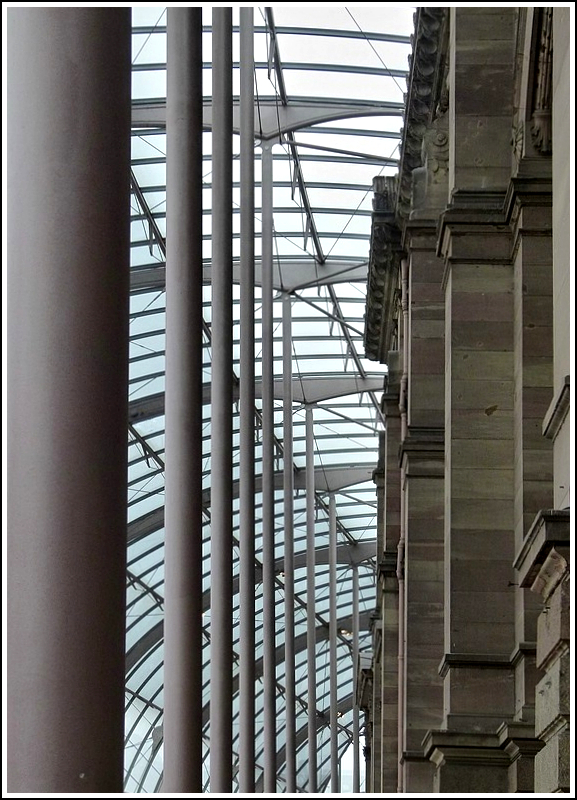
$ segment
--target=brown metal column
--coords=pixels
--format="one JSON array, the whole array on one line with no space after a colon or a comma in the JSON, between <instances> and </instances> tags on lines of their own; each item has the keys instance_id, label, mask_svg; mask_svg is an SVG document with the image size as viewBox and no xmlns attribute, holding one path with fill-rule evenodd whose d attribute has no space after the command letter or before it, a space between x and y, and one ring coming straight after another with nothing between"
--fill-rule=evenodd
<instances>
[{"instance_id":1,"label":"brown metal column","mask_svg":"<svg viewBox=\"0 0 577 800\"><path fill-rule=\"evenodd\" d=\"M232 422L233 407L232 385L233 367L232 327L232 8L215 6L212 13L213 93L212 257L212 326L211 457L211 610L210 791L219 794L232 792L233 771L232 733L233 694L233 581L232 568L233 546L232 523Z\"/></svg>"},{"instance_id":2,"label":"brown metal column","mask_svg":"<svg viewBox=\"0 0 577 800\"><path fill-rule=\"evenodd\" d=\"M170 7L167 19L167 246L166 269L166 441L164 687L164 777L162 791L169 793L202 792L202 786L202 643L202 185L202 9Z\"/></svg>"},{"instance_id":3,"label":"brown metal column","mask_svg":"<svg viewBox=\"0 0 577 800\"><path fill-rule=\"evenodd\" d=\"M8 11L8 264L9 268L8 607L8 788L10 792L121 793L123 780L124 664L129 256L130 9L62 8L13 8Z\"/></svg>"}]
</instances>

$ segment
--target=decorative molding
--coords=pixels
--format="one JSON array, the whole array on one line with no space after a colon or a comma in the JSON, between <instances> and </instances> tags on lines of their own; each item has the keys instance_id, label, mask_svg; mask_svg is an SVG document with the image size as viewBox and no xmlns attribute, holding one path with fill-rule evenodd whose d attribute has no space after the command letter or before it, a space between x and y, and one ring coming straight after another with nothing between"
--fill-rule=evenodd
<instances>
[{"instance_id":1,"label":"decorative molding","mask_svg":"<svg viewBox=\"0 0 577 800\"><path fill-rule=\"evenodd\" d=\"M438 672L441 677L445 677L450 669L457 668L485 668L510 669L512 665L509 656L504 654L480 654L458 653L446 653L441 662Z\"/></svg>"},{"instance_id":2,"label":"decorative molding","mask_svg":"<svg viewBox=\"0 0 577 800\"><path fill-rule=\"evenodd\" d=\"M396 302L399 279L400 262L402 254L400 231L396 224L394 211L397 185L397 176L377 176L373 182L374 195L373 204L372 225L365 318L365 333L364 337L365 353L368 359L384 363L389 350L393 349L394 334L396 326Z\"/></svg>"},{"instance_id":3,"label":"decorative molding","mask_svg":"<svg viewBox=\"0 0 577 800\"><path fill-rule=\"evenodd\" d=\"M537 515L525 538L520 550L513 564L514 568L519 571L519 585L523 588L531 588L535 581L550 552L554 548L565 548L569 546L570 540L570 510L541 509Z\"/></svg>"},{"instance_id":4,"label":"decorative molding","mask_svg":"<svg viewBox=\"0 0 577 800\"><path fill-rule=\"evenodd\" d=\"M554 10L550 7L538 9L538 23L540 27L538 59L537 63L533 113L531 120L531 134L534 147L541 155L550 155L552 148L552 117L551 113L552 105L552 14Z\"/></svg>"},{"instance_id":5,"label":"decorative molding","mask_svg":"<svg viewBox=\"0 0 577 800\"><path fill-rule=\"evenodd\" d=\"M445 20L448 10L442 7L436 8L418 8L415 14L415 33L413 37L413 53L409 56L410 70L404 124L400 154L398 195L396 207L400 217L408 218L411 206L412 182L412 172L423 165L422 145L425 134L436 114L443 114L448 107L448 96L444 76L445 68L443 63L442 38Z\"/></svg>"}]
</instances>

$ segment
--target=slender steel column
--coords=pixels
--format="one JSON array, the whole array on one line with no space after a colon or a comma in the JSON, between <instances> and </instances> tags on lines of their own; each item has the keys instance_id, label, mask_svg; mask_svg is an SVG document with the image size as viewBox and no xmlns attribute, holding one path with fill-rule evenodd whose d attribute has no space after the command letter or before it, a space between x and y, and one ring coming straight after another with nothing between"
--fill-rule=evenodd
<instances>
[{"instance_id":1,"label":"slender steel column","mask_svg":"<svg viewBox=\"0 0 577 800\"><path fill-rule=\"evenodd\" d=\"M25 8L7 9L8 114L8 362L7 677L7 788L9 793L121 793L123 788L124 656L126 560L127 412L128 372L130 109L130 8Z\"/></svg>"},{"instance_id":2,"label":"slender steel column","mask_svg":"<svg viewBox=\"0 0 577 800\"><path fill-rule=\"evenodd\" d=\"M337 707L338 703L337 682L337 592L336 588L337 572L337 541L336 502L335 495L331 493L329 499L329 639L330 699L330 733L331 755L330 763L331 767L331 793L339 793L338 727Z\"/></svg>"},{"instance_id":3,"label":"slender steel column","mask_svg":"<svg viewBox=\"0 0 577 800\"><path fill-rule=\"evenodd\" d=\"M353 595L353 605L352 609L353 623L353 647L352 651L353 663L353 793L360 793L360 755L359 751L360 739L359 733L360 727L359 711L357 689L358 685L359 639L359 582L358 565L353 563L352 567L353 587L352 591Z\"/></svg>"},{"instance_id":4,"label":"slender steel column","mask_svg":"<svg viewBox=\"0 0 577 800\"><path fill-rule=\"evenodd\" d=\"M239 492L240 511L239 528L240 550L240 598L239 731L239 792L255 793L255 513L255 359L254 286L255 282L254 251L254 9L244 6L240 10L240 68L241 90L240 96L241 144L240 162L241 182L240 321L240 461Z\"/></svg>"},{"instance_id":5,"label":"slender steel column","mask_svg":"<svg viewBox=\"0 0 577 800\"><path fill-rule=\"evenodd\" d=\"M285 776L287 793L296 793L296 709L295 686L295 608L294 585L294 481L293 458L293 433L292 350L292 315L291 298L288 292L283 295L283 431L284 462L283 478L284 500L284 572L285 594L285 734Z\"/></svg>"},{"instance_id":6,"label":"slender steel column","mask_svg":"<svg viewBox=\"0 0 577 800\"><path fill-rule=\"evenodd\" d=\"M272 269L273 265L273 165L271 144L263 142L262 147L262 460L263 524L263 663L264 703L264 780L263 785L265 793L276 793L276 671L275 648L276 641L275 620L275 548L274 431L273 295Z\"/></svg>"},{"instance_id":7,"label":"slender steel column","mask_svg":"<svg viewBox=\"0 0 577 800\"><path fill-rule=\"evenodd\" d=\"M312 405L307 405L305 413L306 449L305 469L306 495L307 560L307 655L308 687L307 695L308 709L308 726L309 778L308 789L309 793L317 791L317 735L316 692L316 652L315 553L315 494L313 409Z\"/></svg>"},{"instance_id":8,"label":"slender steel column","mask_svg":"<svg viewBox=\"0 0 577 800\"><path fill-rule=\"evenodd\" d=\"M232 697L233 693L232 610L233 606L232 551L233 542L232 531L232 318L232 9L228 7L213 7L212 12L213 153L212 194L212 305L211 480L211 686L210 709L210 792L215 793L230 793L232 789Z\"/></svg>"},{"instance_id":9,"label":"slender steel column","mask_svg":"<svg viewBox=\"0 0 577 800\"><path fill-rule=\"evenodd\" d=\"M202 14L201 8L169 7L167 18L167 226L166 249L166 388L165 392L166 442L164 676L164 764L163 793L202 792L202 740L198 733L202 728L202 364Z\"/></svg>"}]
</instances>

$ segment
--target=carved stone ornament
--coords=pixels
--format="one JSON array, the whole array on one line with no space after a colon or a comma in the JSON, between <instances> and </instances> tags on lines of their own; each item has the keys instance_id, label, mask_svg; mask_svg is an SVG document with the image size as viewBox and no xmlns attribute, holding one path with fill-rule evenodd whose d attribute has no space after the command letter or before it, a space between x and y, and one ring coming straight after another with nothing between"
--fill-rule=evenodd
<instances>
[{"instance_id":1,"label":"carved stone ornament","mask_svg":"<svg viewBox=\"0 0 577 800\"><path fill-rule=\"evenodd\" d=\"M399 171L399 189L397 211L401 217L408 217L411 209L412 181L413 171L423 166L422 143L435 113L435 81L439 65L441 36L444 20L447 10L443 8L428 7L419 9L415 14L415 34L413 38L413 52L410 61L410 69Z\"/></svg>"},{"instance_id":2,"label":"carved stone ornament","mask_svg":"<svg viewBox=\"0 0 577 800\"><path fill-rule=\"evenodd\" d=\"M401 253L400 232L396 224L394 210L397 193L396 176L380 176L375 178L373 186L375 193L373 204L373 214L366 304L364 341L366 358L377 361L383 358L389 350L395 324L394 311L394 301L395 291L398 281Z\"/></svg>"},{"instance_id":3,"label":"carved stone ornament","mask_svg":"<svg viewBox=\"0 0 577 800\"><path fill-rule=\"evenodd\" d=\"M522 156L524 135L524 125L521 120L518 124L514 125L512 131L511 142L513 153L517 166L519 165Z\"/></svg>"},{"instance_id":4,"label":"carved stone ornament","mask_svg":"<svg viewBox=\"0 0 577 800\"><path fill-rule=\"evenodd\" d=\"M552 97L552 8L537 9L540 17L540 34L539 49L536 73L536 80L533 113L531 121L531 134L534 147L541 154L546 155L550 154L552 149L552 123L551 119Z\"/></svg>"}]
</instances>

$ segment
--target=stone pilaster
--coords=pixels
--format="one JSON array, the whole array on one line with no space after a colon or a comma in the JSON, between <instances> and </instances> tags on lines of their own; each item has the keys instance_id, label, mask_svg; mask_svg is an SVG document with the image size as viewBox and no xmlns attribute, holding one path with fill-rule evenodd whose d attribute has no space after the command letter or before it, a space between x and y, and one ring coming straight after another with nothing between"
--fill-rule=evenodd
<instances>
[{"instance_id":1,"label":"stone pilaster","mask_svg":"<svg viewBox=\"0 0 577 800\"><path fill-rule=\"evenodd\" d=\"M388 357L389 370L386 390L382 399L382 408L386 418L384 467L384 547L379 567L379 582L381 603L382 641L381 677L382 681L381 705L381 792L396 792L398 780L398 718L399 664L398 660L399 614L398 580L396 572L397 564L397 550L400 533L400 480L399 457L400 431L398 353L391 350Z\"/></svg>"},{"instance_id":2,"label":"stone pilaster","mask_svg":"<svg viewBox=\"0 0 577 800\"><path fill-rule=\"evenodd\" d=\"M371 792L381 792L381 735L382 731L381 700L381 683L382 671L381 667L382 649L382 627L380 615L375 614L372 620L373 656L372 675L372 724L371 747Z\"/></svg>"},{"instance_id":3,"label":"stone pilaster","mask_svg":"<svg viewBox=\"0 0 577 800\"><path fill-rule=\"evenodd\" d=\"M506 226L499 224L499 214L488 209L450 210L445 214L441 243L446 257L446 340L445 599L445 725L451 730L493 732L506 718L513 719L514 688L510 657L515 642L514 561L514 510L513 339L513 271L509 261L510 239Z\"/></svg>"},{"instance_id":4,"label":"stone pilaster","mask_svg":"<svg viewBox=\"0 0 577 800\"><path fill-rule=\"evenodd\" d=\"M552 240L551 235L551 181L546 175L547 159L524 158L520 163L517 175L511 182L506 203L506 212L513 235L514 291L515 391L515 536L516 550L520 548L538 510L553 506L553 444L542 436L542 424L552 392L553 370ZM519 585L518 576L515 580L516 610L516 647L513 656L515 675L515 719L524 723L533 722L535 714L535 687L542 674L537 668L535 657L537 619L541 605L535 594ZM528 769L524 767L523 785L528 785Z\"/></svg>"},{"instance_id":5,"label":"stone pilaster","mask_svg":"<svg viewBox=\"0 0 577 800\"><path fill-rule=\"evenodd\" d=\"M405 708L403 762L405 792L431 792L433 788L433 766L423 755L422 740L429 729L441 727L443 716L443 684L438 672L438 665L444 651L444 608L443 562L444 558L443 492L444 454L443 430L438 430L426 439L416 439L410 434L402 446L403 471L405 476L406 515L407 515L404 571L405 577L406 632L405 637Z\"/></svg>"}]
</instances>

